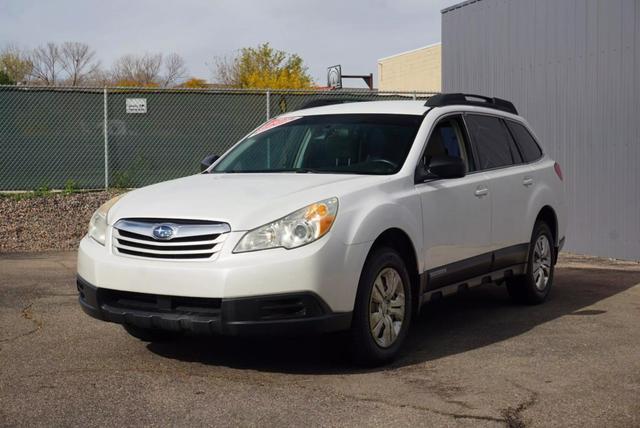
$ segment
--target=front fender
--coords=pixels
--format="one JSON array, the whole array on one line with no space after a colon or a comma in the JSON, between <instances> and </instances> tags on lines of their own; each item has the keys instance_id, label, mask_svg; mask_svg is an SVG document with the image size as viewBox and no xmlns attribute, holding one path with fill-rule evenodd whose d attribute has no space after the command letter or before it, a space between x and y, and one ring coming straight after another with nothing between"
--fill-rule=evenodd
<instances>
[{"instance_id":1,"label":"front fender","mask_svg":"<svg viewBox=\"0 0 640 428\"><path fill-rule=\"evenodd\" d=\"M389 229L396 228L406 233L411 241L417 254L422 254L422 209L420 200L412 187L411 189L391 198L389 193L374 195L356 203L347 200L344 205L352 207L345 214L346 221L343 225L341 233L346 244L351 245L367 243L371 244L384 232ZM418 257L419 268L422 268L423 261Z\"/></svg>"}]
</instances>

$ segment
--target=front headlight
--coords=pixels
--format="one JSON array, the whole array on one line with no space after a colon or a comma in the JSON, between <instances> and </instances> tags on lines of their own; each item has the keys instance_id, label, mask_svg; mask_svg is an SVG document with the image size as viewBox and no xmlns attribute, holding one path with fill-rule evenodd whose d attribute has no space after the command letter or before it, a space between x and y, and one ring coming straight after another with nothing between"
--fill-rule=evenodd
<instances>
[{"instance_id":1,"label":"front headlight","mask_svg":"<svg viewBox=\"0 0 640 428\"><path fill-rule=\"evenodd\" d=\"M247 232L238 243L233 252L237 253L281 247L288 249L296 248L310 243L324 236L330 229L336 217L338 208L338 199L334 197L310 205L294 212L280 219Z\"/></svg>"},{"instance_id":2,"label":"front headlight","mask_svg":"<svg viewBox=\"0 0 640 428\"><path fill-rule=\"evenodd\" d=\"M122 194L111 199L103 204L92 216L89 225L88 235L101 245L105 245L107 224L107 220L108 210L125 194Z\"/></svg>"}]
</instances>

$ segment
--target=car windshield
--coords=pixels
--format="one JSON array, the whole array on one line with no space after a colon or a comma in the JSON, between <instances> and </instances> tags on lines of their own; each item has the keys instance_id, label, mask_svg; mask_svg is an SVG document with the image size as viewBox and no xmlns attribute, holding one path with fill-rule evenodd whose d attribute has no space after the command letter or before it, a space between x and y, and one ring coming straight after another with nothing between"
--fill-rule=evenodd
<instances>
[{"instance_id":1,"label":"car windshield","mask_svg":"<svg viewBox=\"0 0 640 428\"><path fill-rule=\"evenodd\" d=\"M268 122L229 151L211 172L218 173L265 173L288 172L366 174L394 174L401 168L410 149L422 120L422 116L410 115L366 114L341 114L278 118Z\"/></svg>"}]
</instances>

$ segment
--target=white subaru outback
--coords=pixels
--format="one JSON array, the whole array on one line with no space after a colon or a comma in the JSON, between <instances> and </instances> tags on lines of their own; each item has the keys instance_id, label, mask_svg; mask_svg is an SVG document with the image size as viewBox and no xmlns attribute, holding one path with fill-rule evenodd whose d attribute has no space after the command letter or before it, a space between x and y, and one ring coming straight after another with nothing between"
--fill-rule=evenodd
<instances>
[{"instance_id":1,"label":"white subaru outback","mask_svg":"<svg viewBox=\"0 0 640 428\"><path fill-rule=\"evenodd\" d=\"M555 258L565 239L566 215L561 169L540 147L530 128L509 101L473 95L441 94L426 101L388 101L338 104L306 109L282 115L262 125L221 156L204 159L204 173L135 190L104 204L92 217L88 233L79 246L77 283L80 304L86 313L101 320L123 324L130 334L144 340L161 340L183 333L234 335L307 334L348 330L353 357L360 363L379 364L391 360L402 346L411 322L424 303L480 284L504 282L514 301L533 304L545 301L553 282Z\"/></svg>"}]
</instances>

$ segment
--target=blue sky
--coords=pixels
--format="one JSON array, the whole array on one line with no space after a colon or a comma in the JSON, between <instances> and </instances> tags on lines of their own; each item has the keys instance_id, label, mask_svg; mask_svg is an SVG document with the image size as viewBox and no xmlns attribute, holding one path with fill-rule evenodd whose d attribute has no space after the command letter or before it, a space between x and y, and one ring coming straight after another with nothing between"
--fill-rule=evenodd
<instances>
[{"instance_id":1,"label":"blue sky","mask_svg":"<svg viewBox=\"0 0 640 428\"><path fill-rule=\"evenodd\" d=\"M56 0L0 0L0 45L13 42L26 49L46 42L82 41L93 47L103 64L108 67L116 57L126 53L177 52L185 58L191 75L208 79L212 78L209 65L216 56L230 55L239 48L268 41L276 48L301 54L317 84L325 84L327 65L342 64L344 73L357 74L375 72L376 59L440 41L440 9L459 2L455 0L341 0L306 1L298 0L241 1L185 0Z\"/></svg>"}]
</instances>

